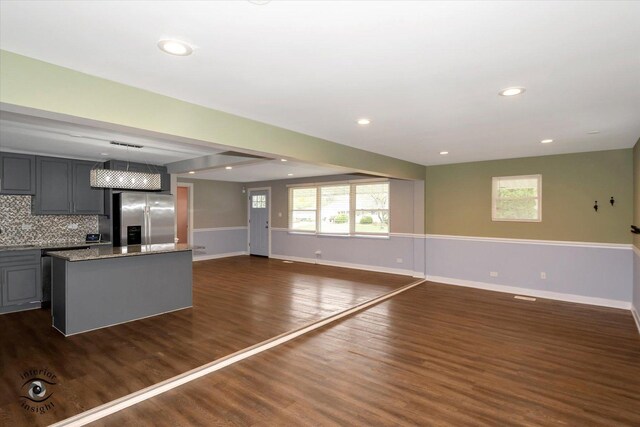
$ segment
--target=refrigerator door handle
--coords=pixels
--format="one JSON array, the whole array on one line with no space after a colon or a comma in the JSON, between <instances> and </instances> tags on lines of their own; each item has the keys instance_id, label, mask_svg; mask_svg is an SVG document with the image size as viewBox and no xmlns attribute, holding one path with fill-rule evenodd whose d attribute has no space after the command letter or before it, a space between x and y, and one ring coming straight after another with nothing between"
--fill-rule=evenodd
<instances>
[{"instance_id":1,"label":"refrigerator door handle","mask_svg":"<svg viewBox=\"0 0 640 427\"><path fill-rule=\"evenodd\" d=\"M145 208L145 229L144 244L150 244L151 228L150 213L150 209L148 205L146 205Z\"/></svg>"}]
</instances>

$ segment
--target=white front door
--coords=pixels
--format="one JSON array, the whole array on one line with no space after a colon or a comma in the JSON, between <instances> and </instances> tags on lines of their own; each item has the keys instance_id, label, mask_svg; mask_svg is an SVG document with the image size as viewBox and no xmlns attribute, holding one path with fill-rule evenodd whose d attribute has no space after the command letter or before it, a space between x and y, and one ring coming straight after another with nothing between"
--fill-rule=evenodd
<instances>
[{"instance_id":1,"label":"white front door","mask_svg":"<svg viewBox=\"0 0 640 427\"><path fill-rule=\"evenodd\" d=\"M269 203L267 190L251 190L249 193L249 233L250 237L249 242L249 253L252 255L269 256Z\"/></svg>"}]
</instances>

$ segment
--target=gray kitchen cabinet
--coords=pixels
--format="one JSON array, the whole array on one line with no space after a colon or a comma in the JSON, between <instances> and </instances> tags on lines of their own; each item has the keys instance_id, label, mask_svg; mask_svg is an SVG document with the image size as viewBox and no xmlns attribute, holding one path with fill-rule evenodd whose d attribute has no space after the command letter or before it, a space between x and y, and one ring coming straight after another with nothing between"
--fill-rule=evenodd
<instances>
[{"instance_id":1,"label":"gray kitchen cabinet","mask_svg":"<svg viewBox=\"0 0 640 427\"><path fill-rule=\"evenodd\" d=\"M0 194L5 195L31 195L35 194L36 188L36 173L35 156L15 153L0 152Z\"/></svg>"},{"instance_id":2,"label":"gray kitchen cabinet","mask_svg":"<svg viewBox=\"0 0 640 427\"><path fill-rule=\"evenodd\" d=\"M104 214L104 190L90 187L90 171L96 164L95 162L81 161L74 160L72 163L72 213L77 214Z\"/></svg>"},{"instance_id":3,"label":"gray kitchen cabinet","mask_svg":"<svg viewBox=\"0 0 640 427\"><path fill-rule=\"evenodd\" d=\"M33 200L34 214L70 214L72 210L72 165L70 159L44 157L38 156L36 159L36 175L37 177L36 194Z\"/></svg>"},{"instance_id":4,"label":"gray kitchen cabinet","mask_svg":"<svg viewBox=\"0 0 640 427\"><path fill-rule=\"evenodd\" d=\"M18 251L6 251L0 252L0 313L15 311L40 307L42 296L42 290L40 256L40 250L22 250Z\"/></svg>"},{"instance_id":5,"label":"gray kitchen cabinet","mask_svg":"<svg viewBox=\"0 0 640 427\"><path fill-rule=\"evenodd\" d=\"M36 194L33 200L33 213L42 215L55 214L87 214L100 215L104 213L104 193L102 189L95 189L90 186L89 177L90 169L95 166L95 162L36 156Z\"/></svg>"}]
</instances>

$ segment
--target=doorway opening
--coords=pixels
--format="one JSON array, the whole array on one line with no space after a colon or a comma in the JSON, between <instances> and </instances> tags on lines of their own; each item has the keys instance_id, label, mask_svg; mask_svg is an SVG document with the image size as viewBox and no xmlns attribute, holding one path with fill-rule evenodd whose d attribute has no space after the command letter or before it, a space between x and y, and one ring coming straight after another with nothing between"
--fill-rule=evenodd
<instances>
[{"instance_id":1,"label":"doorway opening","mask_svg":"<svg viewBox=\"0 0 640 427\"><path fill-rule=\"evenodd\" d=\"M177 243L193 244L193 184L189 183L178 183L177 188L176 213L177 227L176 231Z\"/></svg>"}]
</instances>

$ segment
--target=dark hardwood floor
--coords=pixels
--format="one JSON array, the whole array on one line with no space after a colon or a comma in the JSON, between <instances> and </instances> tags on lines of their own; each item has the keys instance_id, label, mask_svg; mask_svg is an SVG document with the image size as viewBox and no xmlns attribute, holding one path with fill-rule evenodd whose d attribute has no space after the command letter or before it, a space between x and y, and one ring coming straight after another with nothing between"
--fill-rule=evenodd
<instances>
[{"instance_id":1,"label":"dark hardwood floor","mask_svg":"<svg viewBox=\"0 0 640 427\"><path fill-rule=\"evenodd\" d=\"M246 256L194 263L194 308L132 322L66 338L51 328L51 319L48 310L37 310L0 316L0 426L47 425L151 385L307 323L314 321L415 281L410 277L297 263L287 264L281 261ZM47 369L57 375L57 384L49 388L56 394L50 399L56 406L43 414L31 414L21 407L21 373L28 368Z\"/></svg>"},{"instance_id":2,"label":"dark hardwood floor","mask_svg":"<svg viewBox=\"0 0 640 427\"><path fill-rule=\"evenodd\" d=\"M543 300L532 302L514 300L512 295L430 283L426 283L360 313L107 417L91 425L114 426L130 425L169 426L325 426L467 425L482 426L640 426L640 336L628 311Z\"/></svg>"}]
</instances>

